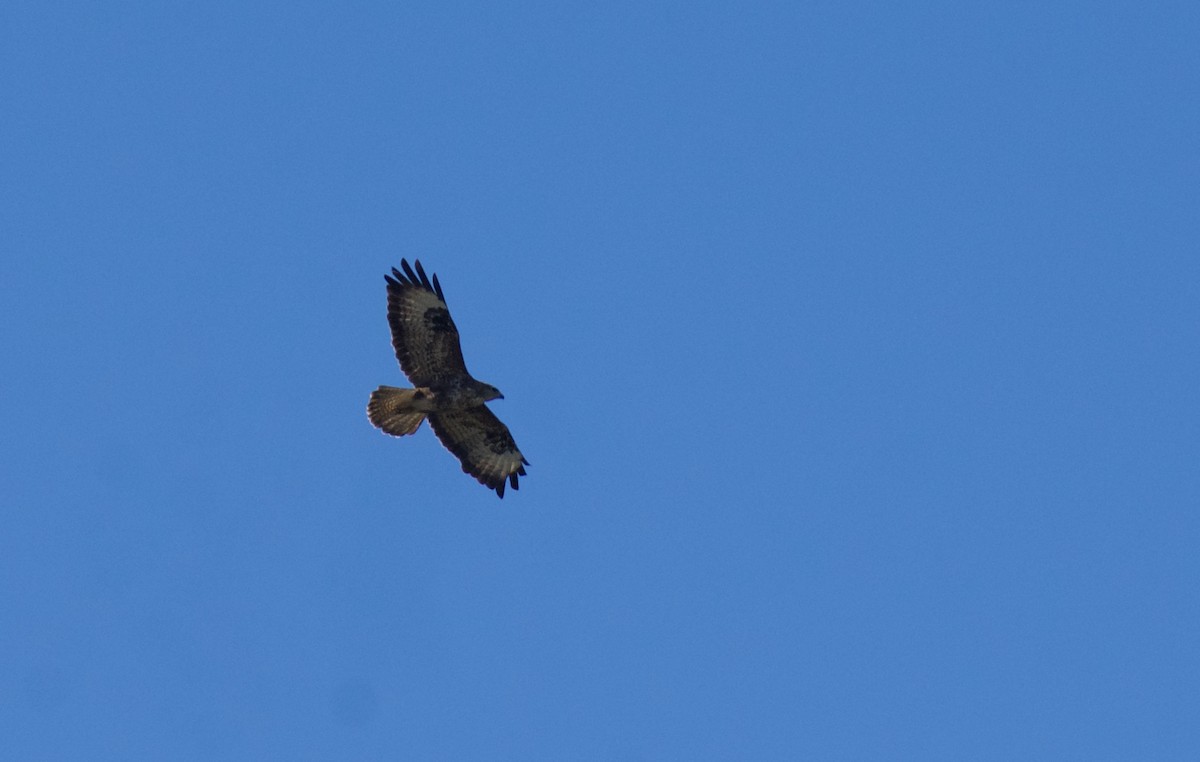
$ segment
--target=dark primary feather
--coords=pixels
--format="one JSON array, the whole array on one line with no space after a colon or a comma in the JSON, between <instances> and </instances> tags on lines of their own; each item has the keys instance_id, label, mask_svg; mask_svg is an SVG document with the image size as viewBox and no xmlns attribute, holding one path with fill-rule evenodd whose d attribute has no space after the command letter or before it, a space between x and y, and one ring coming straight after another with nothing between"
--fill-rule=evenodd
<instances>
[{"instance_id":1,"label":"dark primary feather","mask_svg":"<svg viewBox=\"0 0 1200 762\"><path fill-rule=\"evenodd\" d=\"M414 261L416 274L403 257L401 263L405 276L392 267L393 274L399 279L403 281L407 278L406 282L414 286L418 286L437 294L438 297L444 301L444 295L435 273L431 282L418 259Z\"/></svg>"}]
</instances>

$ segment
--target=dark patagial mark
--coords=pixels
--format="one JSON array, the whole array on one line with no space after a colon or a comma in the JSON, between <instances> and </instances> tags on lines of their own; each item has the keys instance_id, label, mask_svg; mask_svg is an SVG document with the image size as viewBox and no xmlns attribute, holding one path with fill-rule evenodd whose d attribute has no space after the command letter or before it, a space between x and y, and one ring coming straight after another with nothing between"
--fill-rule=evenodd
<instances>
[{"instance_id":1,"label":"dark patagial mark","mask_svg":"<svg viewBox=\"0 0 1200 762\"><path fill-rule=\"evenodd\" d=\"M491 451L497 454L503 454L516 449L515 442L509 433L502 431L493 431L486 433L485 442Z\"/></svg>"},{"instance_id":2,"label":"dark patagial mark","mask_svg":"<svg viewBox=\"0 0 1200 762\"><path fill-rule=\"evenodd\" d=\"M426 325L431 331L440 332L454 332L455 328L447 309L440 307L434 307L426 310L423 316L424 321Z\"/></svg>"}]
</instances>

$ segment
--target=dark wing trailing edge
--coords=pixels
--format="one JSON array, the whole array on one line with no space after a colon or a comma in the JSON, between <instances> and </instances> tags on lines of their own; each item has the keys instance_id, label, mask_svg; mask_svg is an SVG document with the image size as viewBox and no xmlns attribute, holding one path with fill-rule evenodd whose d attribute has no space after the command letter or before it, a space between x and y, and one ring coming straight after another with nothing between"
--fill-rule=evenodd
<instances>
[{"instance_id":1,"label":"dark wing trailing edge","mask_svg":"<svg viewBox=\"0 0 1200 762\"><path fill-rule=\"evenodd\" d=\"M526 474L524 466L529 464L517 447L507 427L484 405L448 413L430 413L427 420L441 443L461 461L463 470L503 498L507 483L514 490L519 489L518 476Z\"/></svg>"},{"instance_id":2,"label":"dark wing trailing edge","mask_svg":"<svg viewBox=\"0 0 1200 762\"><path fill-rule=\"evenodd\" d=\"M468 375L462 354L458 331L449 313L440 284L435 273L431 281L419 261L415 261L415 270L402 258L401 265L403 272L394 268L391 275L385 275L388 294L388 316L395 352L403 371L416 387L439 386Z\"/></svg>"}]
</instances>

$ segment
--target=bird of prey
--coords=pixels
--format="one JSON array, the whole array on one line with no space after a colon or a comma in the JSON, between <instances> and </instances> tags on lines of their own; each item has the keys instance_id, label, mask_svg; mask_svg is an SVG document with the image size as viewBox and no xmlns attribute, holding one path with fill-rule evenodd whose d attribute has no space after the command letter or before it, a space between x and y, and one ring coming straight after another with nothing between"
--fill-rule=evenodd
<instances>
[{"instance_id":1,"label":"bird of prey","mask_svg":"<svg viewBox=\"0 0 1200 762\"><path fill-rule=\"evenodd\" d=\"M371 423L389 435L402 436L415 433L425 418L442 444L461 461L463 470L503 498L506 484L518 490L518 476L525 475L527 462L507 428L484 403L504 397L499 390L472 377L465 366L457 328L452 320L436 273L430 280L419 261L414 262L415 270L402 258L401 271L394 268L387 276L388 316L393 346L402 370L416 389L381 386L371 394L366 413Z\"/></svg>"}]
</instances>

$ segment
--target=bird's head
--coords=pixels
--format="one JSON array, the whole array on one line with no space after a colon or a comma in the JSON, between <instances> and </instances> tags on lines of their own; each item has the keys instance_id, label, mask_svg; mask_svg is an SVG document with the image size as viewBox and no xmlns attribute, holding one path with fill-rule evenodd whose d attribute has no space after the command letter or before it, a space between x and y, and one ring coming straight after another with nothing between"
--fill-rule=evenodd
<instances>
[{"instance_id":1,"label":"bird's head","mask_svg":"<svg viewBox=\"0 0 1200 762\"><path fill-rule=\"evenodd\" d=\"M481 391L485 402L497 399L504 399L503 394L496 388L488 384L482 384Z\"/></svg>"}]
</instances>

